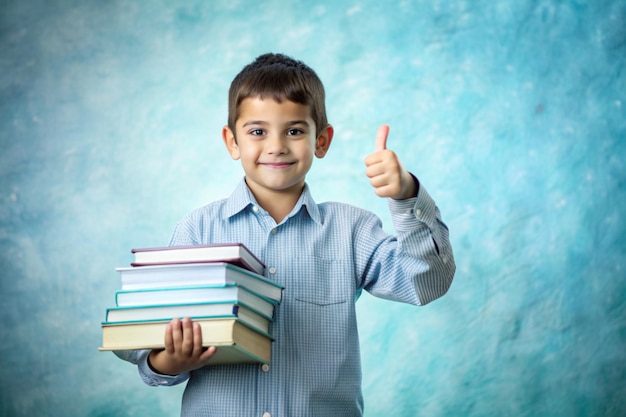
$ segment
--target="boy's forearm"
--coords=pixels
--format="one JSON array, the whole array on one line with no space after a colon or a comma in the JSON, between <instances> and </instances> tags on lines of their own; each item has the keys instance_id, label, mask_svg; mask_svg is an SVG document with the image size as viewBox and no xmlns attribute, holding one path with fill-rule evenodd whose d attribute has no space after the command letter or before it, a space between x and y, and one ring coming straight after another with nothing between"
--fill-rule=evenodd
<instances>
[{"instance_id":1,"label":"boy's forearm","mask_svg":"<svg viewBox=\"0 0 626 417\"><path fill-rule=\"evenodd\" d=\"M419 302L422 306L446 293L453 278L456 269L447 227L443 222L436 204L425 189L415 179L415 183L420 187L415 200L389 200L389 206L392 216L392 221L403 250L409 255L428 263L428 271L423 271L415 276L418 292Z\"/></svg>"}]
</instances>

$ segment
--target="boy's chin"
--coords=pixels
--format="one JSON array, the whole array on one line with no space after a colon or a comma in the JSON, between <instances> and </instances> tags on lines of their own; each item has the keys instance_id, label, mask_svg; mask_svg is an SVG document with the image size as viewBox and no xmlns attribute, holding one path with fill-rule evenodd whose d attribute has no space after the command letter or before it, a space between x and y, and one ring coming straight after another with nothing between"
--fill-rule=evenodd
<instances>
[{"instance_id":1,"label":"boy's chin","mask_svg":"<svg viewBox=\"0 0 626 417\"><path fill-rule=\"evenodd\" d=\"M265 192L286 194L291 193L300 193L304 186L304 180L294 182L272 182L270 181L262 183L253 183L251 186L250 181L247 181L249 188L263 189Z\"/></svg>"}]
</instances>

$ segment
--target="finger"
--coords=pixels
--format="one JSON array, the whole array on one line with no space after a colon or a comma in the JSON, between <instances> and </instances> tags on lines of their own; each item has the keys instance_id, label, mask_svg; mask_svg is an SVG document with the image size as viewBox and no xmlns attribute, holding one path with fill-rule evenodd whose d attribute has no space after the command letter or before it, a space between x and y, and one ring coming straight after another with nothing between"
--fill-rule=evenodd
<instances>
[{"instance_id":1,"label":"finger","mask_svg":"<svg viewBox=\"0 0 626 417\"><path fill-rule=\"evenodd\" d=\"M193 346L194 356L199 356L201 353L203 349L202 329L200 324L194 321L193 326Z\"/></svg>"},{"instance_id":2,"label":"finger","mask_svg":"<svg viewBox=\"0 0 626 417\"><path fill-rule=\"evenodd\" d=\"M182 340L183 335L180 321L178 318L174 318L170 323L172 344L173 349L175 350L180 347L180 344Z\"/></svg>"},{"instance_id":3,"label":"finger","mask_svg":"<svg viewBox=\"0 0 626 417\"><path fill-rule=\"evenodd\" d=\"M374 160L372 157L373 162L369 165L367 165L365 172L367 177L372 178L374 178L385 174L386 172L384 165L383 165L379 159Z\"/></svg>"},{"instance_id":4,"label":"finger","mask_svg":"<svg viewBox=\"0 0 626 417\"><path fill-rule=\"evenodd\" d=\"M182 322L182 332L183 336L182 341L182 353L186 356L192 355L193 349L193 324L190 318L185 317Z\"/></svg>"},{"instance_id":5,"label":"finger","mask_svg":"<svg viewBox=\"0 0 626 417\"><path fill-rule=\"evenodd\" d=\"M386 145L387 139L389 133L389 129L390 129L388 125L381 125L378 130L376 137L376 151L381 151L386 149Z\"/></svg>"},{"instance_id":6,"label":"finger","mask_svg":"<svg viewBox=\"0 0 626 417\"><path fill-rule=\"evenodd\" d=\"M172 323L168 323L166 327L164 338L164 346L166 351L170 353L174 352L173 330L173 326Z\"/></svg>"},{"instance_id":7,"label":"finger","mask_svg":"<svg viewBox=\"0 0 626 417\"><path fill-rule=\"evenodd\" d=\"M212 358L217 351L217 347L213 346L211 346L204 350L200 356L200 360L204 362L208 361L211 357Z\"/></svg>"}]
</instances>

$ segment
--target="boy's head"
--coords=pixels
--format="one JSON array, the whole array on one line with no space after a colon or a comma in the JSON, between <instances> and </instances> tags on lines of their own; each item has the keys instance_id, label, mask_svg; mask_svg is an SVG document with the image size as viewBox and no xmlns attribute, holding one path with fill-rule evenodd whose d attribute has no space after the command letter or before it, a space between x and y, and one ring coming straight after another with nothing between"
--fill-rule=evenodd
<instances>
[{"instance_id":1,"label":"boy's head","mask_svg":"<svg viewBox=\"0 0 626 417\"><path fill-rule=\"evenodd\" d=\"M270 98L280 103L285 100L309 106L312 118L316 126L316 135L320 134L328 125L325 106L325 94L322 82L313 70L305 64L282 54L264 54L242 69L232 82L229 90L228 123L229 128L234 132L239 113L240 105L243 100L251 97Z\"/></svg>"}]
</instances>

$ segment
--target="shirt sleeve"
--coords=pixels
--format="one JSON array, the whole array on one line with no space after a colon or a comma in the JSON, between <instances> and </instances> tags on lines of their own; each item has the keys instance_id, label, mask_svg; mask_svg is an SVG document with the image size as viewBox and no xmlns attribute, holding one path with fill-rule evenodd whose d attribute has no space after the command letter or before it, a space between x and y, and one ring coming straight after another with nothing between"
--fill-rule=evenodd
<instances>
[{"instance_id":1,"label":"shirt sleeve","mask_svg":"<svg viewBox=\"0 0 626 417\"><path fill-rule=\"evenodd\" d=\"M376 225L369 225L366 229L371 228L369 234L377 240L369 266L366 271L365 284L364 288L374 296L419 305L424 305L444 295L450 287L456 267L450 242L448 228L443 222L438 208L424 187L420 184L417 197L404 200L388 200L391 217L397 236L388 236L381 238Z\"/></svg>"},{"instance_id":2,"label":"shirt sleeve","mask_svg":"<svg viewBox=\"0 0 626 417\"><path fill-rule=\"evenodd\" d=\"M151 351L149 350L126 350L122 351L114 351L115 355L122 359L134 364L137 365L141 379L148 385L153 386L170 386L179 384L185 381L189 378L189 373L185 373L175 376L159 374L150 367L148 363L148 357Z\"/></svg>"},{"instance_id":3,"label":"shirt sleeve","mask_svg":"<svg viewBox=\"0 0 626 417\"><path fill-rule=\"evenodd\" d=\"M121 351L114 351L115 355L124 360L137 365L138 371L141 378L147 385L154 386L171 386L179 384L185 381L189 378L189 372L175 376L159 374L152 369L148 363L148 357L151 351L149 350L123 350ZM189 222L181 221L177 225L169 243L170 246L177 245L186 245L197 244L193 238L193 230Z\"/></svg>"}]
</instances>

